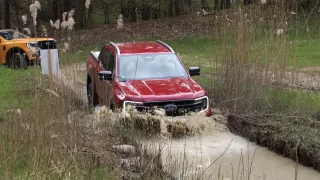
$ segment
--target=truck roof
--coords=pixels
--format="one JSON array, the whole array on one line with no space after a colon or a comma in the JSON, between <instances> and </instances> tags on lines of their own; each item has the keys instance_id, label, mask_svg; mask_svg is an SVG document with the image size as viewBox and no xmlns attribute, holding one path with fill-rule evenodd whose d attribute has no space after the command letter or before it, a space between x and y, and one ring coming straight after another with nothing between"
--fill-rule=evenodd
<instances>
[{"instance_id":1,"label":"truck roof","mask_svg":"<svg viewBox=\"0 0 320 180\"><path fill-rule=\"evenodd\" d=\"M110 45L117 49L118 47L118 54L129 54L148 53L166 53L173 52L173 50L166 44L160 41L156 41L158 42L134 42L116 43L110 43Z\"/></svg>"},{"instance_id":2,"label":"truck roof","mask_svg":"<svg viewBox=\"0 0 320 180\"><path fill-rule=\"evenodd\" d=\"M14 31L13 29L0 29L0 32L3 32Z\"/></svg>"}]
</instances>

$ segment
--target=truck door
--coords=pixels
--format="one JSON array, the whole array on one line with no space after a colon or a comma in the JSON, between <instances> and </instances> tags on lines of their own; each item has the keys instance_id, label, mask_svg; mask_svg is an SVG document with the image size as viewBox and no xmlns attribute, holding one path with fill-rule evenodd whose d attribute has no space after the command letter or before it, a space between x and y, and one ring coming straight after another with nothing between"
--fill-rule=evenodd
<instances>
[{"instance_id":1,"label":"truck door","mask_svg":"<svg viewBox=\"0 0 320 180\"><path fill-rule=\"evenodd\" d=\"M109 105L112 95L112 85L113 81L110 81L97 79L96 81L97 89L97 93L99 97L100 102L98 102L102 105L110 106ZM100 57L101 66L101 70L104 71L111 71L112 73L116 73L114 72L115 68L115 58L114 54L111 49L105 48L102 53L103 53Z\"/></svg>"}]
</instances>

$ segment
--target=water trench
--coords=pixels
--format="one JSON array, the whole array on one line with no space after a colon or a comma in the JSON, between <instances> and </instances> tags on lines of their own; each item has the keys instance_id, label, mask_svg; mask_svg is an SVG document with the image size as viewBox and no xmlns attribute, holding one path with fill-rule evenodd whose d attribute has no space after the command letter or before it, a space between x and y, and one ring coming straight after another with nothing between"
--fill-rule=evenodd
<instances>
[{"instance_id":1,"label":"water trench","mask_svg":"<svg viewBox=\"0 0 320 180\"><path fill-rule=\"evenodd\" d=\"M137 136L137 140L150 151L161 149L161 157L164 169L169 172L175 174L177 179L194 179L198 178L203 179L239 179L247 179L250 173L250 179L257 180L261 179L272 180L293 180L297 172L297 179L301 179L316 180L320 179L320 173L308 167L297 164L292 160L279 155L265 148L252 143L247 140L228 131L225 125L226 122L222 114L217 114L213 117L208 118L200 114L196 114L186 117L174 117L176 118L162 116L161 113L156 116L135 114L135 123L143 129L147 127L152 132L157 135L149 136ZM72 78L65 78L62 71L60 75L59 80L72 89L81 100L86 101L85 74L82 79L78 77ZM112 122L117 124L117 119ZM101 119L100 114L98 119Z\"/></svg>"},{"instance_id":2,"label":"water trench","mask_svg":"<svg viewBox=\"0 0 320 180\"><path fill-rule=\"evenodd\" d=\"M136 112L130 112L125 116L121 113L112 113L106 107L96 108L93 118L97 120L95 127L99 128L99 122L108 121L113 125L126 121L131 126L135 126L135 140L139 143L149 152L158 153L160 149L162 163L165 171L175 175L176 179L207 179L219 179L226 178L243 180L249 178L255 180L263 179L272 180L294 180L297 173L297 179L303 179L313 180L320 179L320 173L311 168L300 165L296 163L291 159L279 155L265 148L252 143L245 139L230 132L226 126L226 122L225 118L218 110L214 110L215 114L213 117L205 117L204 114L199 113L181 117L171 117L165 116L161 110L156 115L144 114L140 114Z\"/></svg>"},{"instance_id":3,"label":"water trench","mask_svg":"<svg viewBox=\"0 0 320 180\"><path fill-rule=\"evenodd\" d=\"M193 136L181 136L177 138L171 136L145 137L141 137L137 140L147 147L161 147L162 151L162 161L166 170L176 175L177 179L184 177L184 179L216 179L220 178L241 179L247 179L250 173L250 179L254 179L290 180L294 179L296 170L298 179L320 179L320 173L308 167L297 164L292 160L279 155L265 148L252 143L245 139L230 132L222 125L216 122L211 118L207 118L201 115L194 115L185 120L184 116L182 123L191 124L186 126L189 128L197 128L193 131L197 133ZM201 127L200 131L197 129Z\"/></svg>"}]
</instances>

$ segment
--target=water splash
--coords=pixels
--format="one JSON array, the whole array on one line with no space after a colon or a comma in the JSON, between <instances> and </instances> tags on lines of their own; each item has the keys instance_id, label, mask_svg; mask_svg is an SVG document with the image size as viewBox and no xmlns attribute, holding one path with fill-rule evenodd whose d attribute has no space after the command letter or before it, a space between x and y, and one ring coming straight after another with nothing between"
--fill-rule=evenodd
<instances>
[{"instance_id":1,"label":"water splash","mask_svg":"<svg viewBox=\"0 0 320 180\"><path fill-rule=\"evenodd\" d=\"M153 111L155 113L138 113L135 109L131 108L125 113L119 111L115 112L111 111L107 107L103 106L103 107L96 108L92 116L92 125L95 129L100 126L98 125L106 121L112 125L116 125L121 123L126 124L127 127L133 127L138 130L151 135L157 135L161 136L168 137L180 138L186 136L194 136L198 134L211 134L215 132L228 131L226 126L218 121L225 117L221 114L217 114L211 117L206 117L204 113L192 113L186 116L179 116L173 117L165 115L165 111L162 109L157 109ZM215 113L220 111L214 110Z\"/></svg>"}]
</instances>

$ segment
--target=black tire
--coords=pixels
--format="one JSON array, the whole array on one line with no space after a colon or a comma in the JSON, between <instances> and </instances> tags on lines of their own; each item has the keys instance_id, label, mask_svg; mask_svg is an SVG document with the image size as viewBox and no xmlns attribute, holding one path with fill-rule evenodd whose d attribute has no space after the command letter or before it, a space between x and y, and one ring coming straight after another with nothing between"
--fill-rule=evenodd
<instances>
[{"instance_id":1,"label":"black tire","mask_svg":"<svg viewBox=\"0 0 320 180\"><path fill-rule=\"evenodd\" d=\"M22 54L18 53L13 53L15 54L12 54L9 60L8 66L11 68L16 69L25 69L23 70L27 69L28 65L28 63L26 59Z\"/></svg>"},{"instance_id":2,"label":"black tire","mask_svg":"<svg viewBox=\"0 0 320 180\"><path fill-rule=\"evenodd\" d=\"M87 86L87 93L88 105L90 109L94 108L96 105L94 98L93 85L91 81Z\"/></svg>"},{"instance_id":3,"label":"black tire","mask_svg":"<svg viewBox=\"0 0 320 180\"><path fill-rule=\"evenodd\" d=\"M110 104L110 108L112 112L116 112L116 106L113 100L111 100Z\"/></svg>"}]
</instances>

